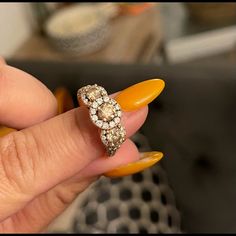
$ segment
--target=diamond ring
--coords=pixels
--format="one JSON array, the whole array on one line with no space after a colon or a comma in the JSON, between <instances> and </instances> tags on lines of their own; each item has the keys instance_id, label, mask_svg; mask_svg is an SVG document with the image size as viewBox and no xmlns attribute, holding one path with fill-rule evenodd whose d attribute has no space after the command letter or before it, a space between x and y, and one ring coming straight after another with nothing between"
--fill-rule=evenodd
<instances>
[{"instance_id":1,"label":"diamond ring","mask_svg":"<svg viewBox=\"0 0 236 236\"><path fill-rule=\"evenodd\" d=\"M96 84L92 85L88 85L83 87L78 90L77 95L78 99L81 99L84 104L89 107L89 115L92 121L95 125L101 129L100 137L102 142L105 146L109 156L113 156L120 147L125 140L126 132L124 128L121 123L121 119L122 113L120 105L113 99L109 97L107 91L102 87Z\"/></svg>"}]
</instances>

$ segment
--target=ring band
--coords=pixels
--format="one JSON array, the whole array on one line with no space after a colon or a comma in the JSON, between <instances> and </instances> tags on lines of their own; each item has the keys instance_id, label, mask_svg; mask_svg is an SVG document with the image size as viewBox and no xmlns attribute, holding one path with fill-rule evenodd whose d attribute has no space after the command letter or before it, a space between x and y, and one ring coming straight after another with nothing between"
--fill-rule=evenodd
<instances>
[{"instance_id":1,"label":"ring band","mask_svg":"<svg viewBox=\"0 0 236 236\"><path fill-rule=\"evenodd\" d=\"M81 99L85 105L89 108L89 115L92 121L95 125L101 129L100 137L102 142L105 146L107 151L108 156L113 156L120 147L125 140L126 132L124 128L121 123L121 119L122 113L120 105L113 99L109 97L107 91L102 87L95 84L93 85L88 85L83 87L78 90L77 95L78 99L82 98Z\"/></svg>"}]
</instances>

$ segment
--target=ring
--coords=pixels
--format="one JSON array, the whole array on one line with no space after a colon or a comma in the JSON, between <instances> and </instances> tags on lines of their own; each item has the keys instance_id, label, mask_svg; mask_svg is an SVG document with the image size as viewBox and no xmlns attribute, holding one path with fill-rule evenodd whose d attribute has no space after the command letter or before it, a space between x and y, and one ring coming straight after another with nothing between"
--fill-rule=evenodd
<instances>
[{"instance_id":1,"label":"ring","mask_svg":"<svg viewBox=\"0 0 236 236\"><path fill-rule=\"evenodd\" d=\"M121 119L122 113L120 105L113 99L109 97L107 91L102 87L95 84L93 85L88 85L83 87L78 90L77 95L78 99L82 98L81 99L84 104L89 108L89 115L91 120L97 127L101 129L100 137L102 142L105 146L107 151L108 156L113 156L120 147L125 140L126 136L126 132L124 128L121 123Z\"/></svg>"}]
</instances>

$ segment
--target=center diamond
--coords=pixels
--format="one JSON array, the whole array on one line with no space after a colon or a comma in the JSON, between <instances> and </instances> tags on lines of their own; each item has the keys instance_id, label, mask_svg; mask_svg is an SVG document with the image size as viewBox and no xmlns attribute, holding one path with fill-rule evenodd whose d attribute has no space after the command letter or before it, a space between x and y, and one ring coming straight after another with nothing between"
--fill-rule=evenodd
<instances>
[{"instance_id":1,"label":"center diamond","mask_svg":"<svg viewBox=\"0 0 236 236\"><path fill-rule=\"evenodd\" d=\"M106 103L102 104L98 109L98 117L103 120L105 121L109 121L112 120L115 114L115 110L112 104Z\"/></svg>"},{"instance_id":2,"label":"center diamond","mask_svg":"<svg viewBox=\"0 0 236 236\"><path fill-rule=\"evenodd\" d=\"M90 101L94 101L95 100L101 96L100 90L97 88L95 88L91 87L93 88L89 88L87 92L87 96Z\"/></svg>"}]
</instances>

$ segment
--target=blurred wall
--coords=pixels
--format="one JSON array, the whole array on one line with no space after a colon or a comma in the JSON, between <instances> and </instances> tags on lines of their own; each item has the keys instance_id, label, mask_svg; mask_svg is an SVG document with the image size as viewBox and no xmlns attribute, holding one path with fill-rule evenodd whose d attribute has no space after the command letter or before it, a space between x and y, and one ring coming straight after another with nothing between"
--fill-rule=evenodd
<instances>
[{"instance_id":1,"label":"blurred wall","mask_svg":"<svg viewBox=\"0 0 236 236\"><path fill-rule=\"evenodd\" d=\"M31 8L30 3L0 3L0 55L6 58L12 55L17 48L28 39L34 29L36 25L33 17L33 13Z\"/></svg>"}]
</instances>

